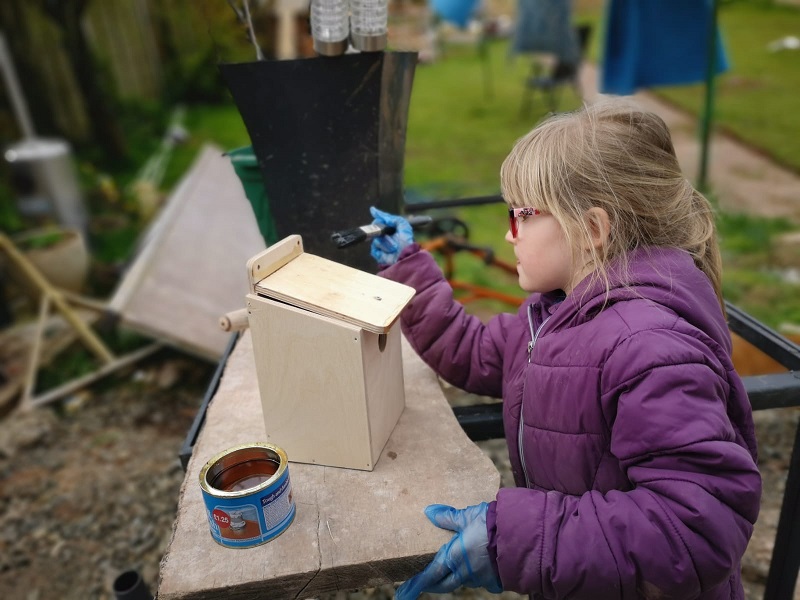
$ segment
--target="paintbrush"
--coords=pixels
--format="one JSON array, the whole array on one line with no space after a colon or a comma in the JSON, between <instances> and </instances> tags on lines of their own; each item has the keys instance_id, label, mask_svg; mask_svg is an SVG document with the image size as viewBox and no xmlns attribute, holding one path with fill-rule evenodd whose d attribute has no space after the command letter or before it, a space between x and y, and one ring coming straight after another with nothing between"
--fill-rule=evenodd
<instances>
[{"instance_id":1,"label":"paintbrush","mask_svg":"<svg viewBox=\"0 0 800 600\"><path fill-rule=\"evenodd\" d=\"M370 240L382 235L391 235L395 233L395 228L392 226L381 226L372 224L336 232L331 235L331 240L341 249L351 246L355 244ZM408 216L407 220L413 229L420 229L431 223L432 219L430 216Z\"/></svg>"}]
</instances>

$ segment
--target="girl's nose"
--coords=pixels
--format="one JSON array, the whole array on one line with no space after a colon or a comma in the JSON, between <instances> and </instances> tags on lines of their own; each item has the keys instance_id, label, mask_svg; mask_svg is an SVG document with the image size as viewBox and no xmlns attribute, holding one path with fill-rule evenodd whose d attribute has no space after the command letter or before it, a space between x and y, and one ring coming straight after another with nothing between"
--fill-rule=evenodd
<instances>
[{"instance_id":1,"label":"girl's nose","mask_svg":"<svg viewBox=\"0 0 800 600\"><path fill-rule=\"evenodd\" d=\"M515 241L511 233L510 228L506 233L504 238L506 242L507 242L513 245L514 241Z\"/></svg>"}]
</instances>

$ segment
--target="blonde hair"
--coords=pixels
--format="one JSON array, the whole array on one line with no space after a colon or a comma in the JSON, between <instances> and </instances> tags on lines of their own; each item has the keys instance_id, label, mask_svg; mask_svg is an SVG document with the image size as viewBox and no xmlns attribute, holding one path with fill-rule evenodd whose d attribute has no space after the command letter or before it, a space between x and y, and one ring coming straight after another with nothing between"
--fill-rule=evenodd
<instances>
[{"instance_id":1,"label":"blonde hair","mask_svg":"<svg viewBox=\"0 0 800 600\"><path fill-rule=\"evenodd\" d=\"M504 198L511 207L531 206L551 214L561 224L573 253L573 265L583 256L579 249L589 246L594 277L602 281L609 291L608 263L619 259L623 273L627 272L627 255L632 249L661 246L677 247L690 253L697 267L709 277L724 312L721 288L721 262L712 207L708 200L694 188L681 172L668 128L660 117L629 102L617 98L602 100L571 113L558 114L547 119L518 141L501 166L501 185ZM610 232L606 244L597 250L592 243L591 223L586 220L587 211L593 207L603 208L610 218Z\"/></svg>"}]
</instances>

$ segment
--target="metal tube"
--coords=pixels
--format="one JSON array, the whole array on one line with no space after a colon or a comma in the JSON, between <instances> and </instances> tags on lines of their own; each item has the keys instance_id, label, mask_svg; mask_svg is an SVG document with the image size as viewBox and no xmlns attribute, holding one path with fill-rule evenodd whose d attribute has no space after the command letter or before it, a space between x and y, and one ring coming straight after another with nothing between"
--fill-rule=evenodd
<instances>
[{"instance_id":1,"label":"metal tube","mask_svg":"<svg viewBox=\"0 0 800 600\"><path fill-rule=\"evenodd\" d=\"M153 597L138 571L133 570L129 570L118 575L113 584L113 589L115 600L152 600Z\"/></svg>"},{"instance_id":2,"label":"metal tube","mask_svg":"<svg viewBox=\"0 0 800 600\"><path fill-rule=\"evenodd\" d=\"M726 302L726 308L729 329L766 354L789 370L800 371L800 347L785 337L781 335L731 303Z\"/></svg>"},{"instance_id":3,"label":"metal tube","mask_svg":"<svg viewBox=\"0 0 800 600\"><path fill-rule=\"evenodd\" d=\"M764 594L764 600L792 600L800 571L800 425L796 430L794 444L790 462L772 556Z\"/></svg>"},{"instance_id":4,"label":"metal tube","mask_svg":"<svg viewBox=\"0 0 800 600\"><path fill-rule=\"evenodd\" d=\"M710 20L708 39L707 66L705 96L704 109L701 122L701 140L700 163L697 187L704 194L707 190L707 177L709 154L710 135L712 126L714 106L717 41L718 0L712 0L712 12Z\"/></svg>"},{"instance_id":5,"label":"metal tube","mask_svg":"<svg viewBox=\"0 0 800 600\"><path fill-rule=\"evenodd\" d=\"M404 203L404 210L408 212L422 211L440 208L450 208L500 203L504 202L502 195L492 195L452 199L421 202L408 202Z\"/></svg>"}]
</instances>

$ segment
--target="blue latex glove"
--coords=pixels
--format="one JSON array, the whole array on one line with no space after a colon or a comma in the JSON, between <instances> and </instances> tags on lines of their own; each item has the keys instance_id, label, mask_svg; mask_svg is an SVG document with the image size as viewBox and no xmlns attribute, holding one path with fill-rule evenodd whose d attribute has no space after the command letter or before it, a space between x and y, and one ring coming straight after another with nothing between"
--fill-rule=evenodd
<instances>
[{"instance_id":1,"label":"blue latex glove","mask_svg":"<svg viewBox=\"0 0 800 600\"><path fill-rule=\"evenodd\" d=\"M382 235L373 239L371 245L371 254L380 266L388 266L397 263L400 252L414 241L412 227L405 218L384 212L374 207L370 207L370 212L373 218L373 224L381 227L390 226L395 228L395 233L391 235Z\"/></svg>"},{"instance_id":2,"label":"blue latex glove","mask_svg":"<svg viewBox=\"0 0 800 600\"><path fill-rule=\"evenodd\" d=\"M435 593L448 593L461 586L486 588L490 593L498 593L502 591L501 583L495 572L488 553L488 536L486 526L486 519L488 504L484 503L459 510L449 506L437 504L428 506L425 510L426 515L432 523L438 527L456 532L450 541L441 547L432 561L424 570L402 584L396 591L395 600L415 600L422 592Z\"/></svg>"}]
</instances>

